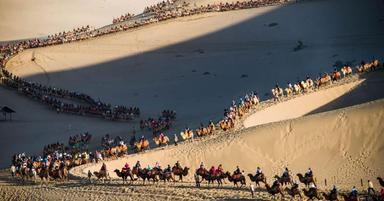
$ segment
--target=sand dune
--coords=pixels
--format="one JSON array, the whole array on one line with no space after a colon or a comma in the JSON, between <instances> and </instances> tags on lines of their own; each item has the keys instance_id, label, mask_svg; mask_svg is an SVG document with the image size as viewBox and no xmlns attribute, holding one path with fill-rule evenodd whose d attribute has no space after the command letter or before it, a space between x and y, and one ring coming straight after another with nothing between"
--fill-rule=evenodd
<instances>
[{"instance_id":1,"label":"sand dune","mask_svg":"<svg viewBox=\"0 0 384 201\"><path fill-rule=\"evenodd\" d=\"M221 118L223 109L233 100L243 96L246 92L257 91L263 100L270 96L264 96L278 81L282 86L288 81L292 82L310 75L314 77L321 72L332 70L332 65L338 61L356 64L362 59L367 60L373 57L381 58L381 50L384 43L383 37L384 30L380 23L382 2L378 0L371 3L358 0L337 0L333 1L307 1L296 4L209 14L187 17L153 25L132 31L128 31L81 42L29 50L25 51L11 59L7 66L8 70L31 81L86 93L111 104L135 105L141 108L143 118L158 116L163 109L172 109L177 111L177 120L175 126L165 134L177 133L186 126L193 128L202 123ZM34 154L40 154L43 145L58 141L65 142L71 136L88 130L94 137L90 148L100 147L100 137L108 133L114 136L119 135L126 139L130 136L133 127L139 128L137 122L125 123L107 122L97 119L60 114L49 110L37 103L4 88L0 88L0 105L7 105L16 110L13 122L0 122L0 131L5 140L0 141L0 145L5 151L0 153L0 166L7 166L12 153L23 151ZM382 80L365 88L360 85L356 90L370 88L368 93L359 93L355 96L344 96L349 100L347 106L384 97L384 93L376 93L382 89ZM292 50L297 44L297 40L303 40L307 47L297 53ZM329 109L341 107L347 104L336 101ZM362 16L349 14L362 12L367 14ZM35 63L30 60L33 53L36 57ZM273 22L279 24L273 27L267 26ZM374 97L362 100L360 97ZM149 132L140 133L145 135L150 136ZM323 15L324 10L328 11L328 15Z\"/></svg>"},{"instance_id":2,"label":"sand dune","mask_svg":"<svg viewBox=\"0 0 384 201\"><path fill-rule=\"evenodd\" d=\"M112 23L112 19L126 13L138 14L142 12L146 6L160 2L160 0L148 0L144 1L138 0L131 0L127 1L121 0L94 0L91 4L86 0L72 0L68 1L54 0L36 0L32 1L14 0L0 0L0 41L6 41L47 36L47 35L71 30L85 25L89 25L97 28Z\"/></svg>"},{"instance_id":3,"label":"sand dune","mask_svg":"<svg viewBox=\"0 0 384 201\"><path fill-rule=\"evenodd\" d=\"M384 42L382 20L383 1L379 0L370 1L358 0L325 0L221 13L212 13L182 18L130 31L110 35L90 40L57 46L27 50L16 56L7 65L7 69L25 79L45 84L83 92L113 104L136 105L142 108L143 117L154 116L164 109L175 109L178 115L176 125L168 134L179 132L186 125L193 127L210 119L218 120L230 101L256 89L264 100L277 81L280 85L330 70L335 63L346 62L356 65L362 59L382 58L382 49ZM71 169L71 174L81 178L62 183L51 183L44 187L36 185L21 185L12 180L4 170L0 171L0 200L104 200L108 199L177 200L249 199L250 195L246 189L233 189L229 183L223 189L209 188L197 189L193 187L191 172L185 182L169 185L123 186L112 171L120 168L127 162L132 165L139 159L143 166L159 162L163 167L168 164L172 165L178 160L193 171L203 162L208 166L222 164L225 170L233 171L238 164L247 173L254 173L256 166L262 167L270 182L273 175L280 174L287 165L294 173L303 172L309 167L313 169L320 187L325 189L324 180L345 190L353 185L360 186L360 179L367 180L384 175L384 163L381 159L384 153L383 129L384 113L383 70L372 74L361 76L359 80L341 84L276 104L267 104L244 119L243 124L233 132L223 133L174 146L152 150L106 162L111 175L115 180L108 184L86 184L84 179L88 170L95 171L100 169L101 164L89 164ZM13 121L0 122L1 141L0 166L8 165L12 154L24 151L34 154L40 154L43 145L58 141L65 142L69 136L87 131L94 135L90 149L98 148L101 136L108 133L114 136L119 135L126 139L137 122L124 123L108 122L102 120L56 113L7 89L0 88L0 105L7 105L17 111ZM0 40L40 35L85 23L102 22L105 16L111 21L111 11L119 13L126 2L119 1L105 9L98 8L111 2L96 2L89 10L105 14L83 17L83 10L74 10L72 16L60 14L49 19L44 17L63 8L67 10L71 8L68 2L54 2L37 15L34 7L22 14L13 11L21 5L30 8L32 3L5 0L1 2L0 17ZM256 199L265 200L273 199L263 190L258 190ZM304 41L305 48L296 52L292 50L299 40ZM208 0L191 1L192 3L205 4ZM34 22L43 18L36 24L25 22L26 17ZM79 0L80 7L84 9L84 2ZM34 63L30 60L33 54L36 58ZM71 18L85 20L73 22Z\"/></svg>"},{"instance_id":4,"label":"sand dune","mask_svg":"<svg viewBox=\"0 0 384 201\"><path fill-rule=\"evenodd\" d=\"M373 179L384 171L384 162L377 159L384 154L383 150L382 131L384 127L382 123L384 116L384 99L356 106L280 122L261 125L229 134L224 134L192 143L186 143L177 147L171 146L164 149L145 153L132 155L113 161L106 162L112 177L117 177L112 171L116 168L120 168L127 162L132 165L138 160L144 165L153 165L157 160L163 165L174 164L177 159L184 165L189 166L194 170L202 161L208 166L222 164L226 170L232 170L238 165L247 172L254 172L257 166L262 167L271 180L272 175L279 174L286 165L295 173L304 172L308 167L312 167L319 182L320 186L324 187L324 179L328 179L328 184L336 184L344 188L348 188L352 185L359 186L361 177L364 180ZM88 170L97 171L102 164L91 165L74 168L71 172L76 175L83 176Z\"/></svg>"},{"instance_id":5,"label":"sand dune","mask_svg":"<svg viewBox=\"0 0 384 201\"><path fill-rule=\"evenodd\" d=\"M339 86L333 87L328 89L305 95L274 105L263 110L255 113L251 115L244 120L244 127L246 128L264 124L268 123L297 118L305 115L309 113L315 109L327 104L351 91L356 87L361 84L365 80L360 80L355 82L349 83Z\"/></svg>"}]
</instances>

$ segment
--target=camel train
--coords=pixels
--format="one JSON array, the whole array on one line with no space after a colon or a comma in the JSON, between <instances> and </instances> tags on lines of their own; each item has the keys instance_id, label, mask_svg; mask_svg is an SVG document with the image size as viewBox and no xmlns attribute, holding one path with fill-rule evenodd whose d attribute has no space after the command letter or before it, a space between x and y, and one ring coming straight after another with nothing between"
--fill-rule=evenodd
<instances>
[{"instance_id":1,"label":"camel train","mask_svg":"<svg viewBox=\"0 0 384 201\"><path fill-rule=\"evenodd\" d=\"M285 89L281 88L278 84L273 88L271 89L273 100L278 101L283 97L289 97L293 95L297 95L315 90L321 87L326 86L332 83L332 82L336 82L343 78L350 76L354 73L352 69L349 65L345 65L338 70L336 69L331 73L325 73L318 78L314 81L308 76L306 80L298 81L294 84L288 83L288 85ZM378 59L376 59L366 63L366 62L362 61L360 65L356 67L357 73L364 73L373 71L380 67L381 63Z\"/></svg>"},{"instance_id":2,"label":"camel train","mask_svg":"<svg viewBox=\"0 0 384 201\"><path fill-rule=\"evenodd\" d=\"M304 174L300 173L296 174L298 181L304 185L304 188L300 189L300 184L295 182L287 168L281 176L275 175L274 180L272 184L268 184L266 175L260 171L255 174L248 174L250 181L255 183L258 188L262 188L262 184L264 184L265 190L274 197L279 195L281 200L287 196L293 198L297 197L301 200L305 198L305 197L311 200L345 200L361 200L363 197L368 196L373 200L380 200L384 199L380 195L372 194L365 195L359 194L354 187L350 193L339 192L335 186L328 193L317 188L316 179L311 171ZM168 164L168 168L163 170L159 165L153 168L141 168L136 166L131 169L125 165L121 171L117 169L114 171L118 177L123 178L123 184L128 183L128 178L130 178L130 184L141 179L145 185L145 181L152 181L154 184L160 181L167 182L171 182L182 181L182 177L188 175L189 168L187 167L182 168L177 162L172 168ZM223 171L221 164L216 170L213 166L209 171L202 164L195 172L195 180L200 183L205 181L208 186L217 182L217 187L222 187L226 180L231 183L237 188L246 187L246 178L238 167L232 174L228 171ZM378 177L378 180L382 188L384 187L384 182L382 178ZM179 176L178 180L174 179Z\"/></svg>"}]
</instances>

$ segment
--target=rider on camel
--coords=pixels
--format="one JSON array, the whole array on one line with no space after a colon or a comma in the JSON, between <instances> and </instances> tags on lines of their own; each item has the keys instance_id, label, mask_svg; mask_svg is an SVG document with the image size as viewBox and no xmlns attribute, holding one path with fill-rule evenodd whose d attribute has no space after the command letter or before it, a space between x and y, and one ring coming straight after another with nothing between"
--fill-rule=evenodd
<instances>
[{"instance_id":1,"label":"rider on camel","mask_svg":"<svg viewBox=\"0 0 384 201\"><path fill-rule=\"evenodd\" d=\"M129 164L127 162L122 169L122 172L127 172L130 168Z\"/></svg>"},{"instance_id":2,"label":"rider on camel","mask_svg":"<svg viewBox=\"0 0 384 201\"><path fill-rule=\"evenodd\" d=\"M313 173L310 167L305 174L305 178L306 177L310 178L313 177Z\"/></svg>"},{"instance_id":3,"label":"rider on camel","mask_svg":"<svg viewBox=\"0 0 384 201\"><path fill-rule=\"evenodd\" d=\"M204 163L202 161L200 164L200 169L204 169Z\"/></svg>"},{"instance_id":4,"label":"rider on camel","mask_svg":"<svg viewBox=\"0 0 384 201\"><path fill-rule=\"evenodd\" d=\"M179 169L181 169L182 168L178 160L175 164L175 167Z\"/></svg>"},{"instance_id":5,"label":"rider on camel","mask_svg":"<svg viewBox=\"0 0 384 201\"><path fill-rule=\"evenodd\" d=\"M154 168L159 169L160 169L160 165L159 162L156 162Z\"/></svg>"},{"instance_id":6,"label":"rider on camel","mask_svg":"<svg viewBox=\"0 0 384 201\"><path fill-rule=\"evenodd\" d=\"M171 166L168 164L167 168L165 169L164 170L165 174L167 172L172 172Z\"/></svg>"},{"instance_id":7,"label":"rider on camel","mask_svg":"<svg viewBox=\"0 0 384 201\"><path fill-rule=\"evenodd\" d=\"M235 172L234 170L234 175L242 174L241 170L240 170L239 166L237 166Z\"/></svg>"},{"instance_id":8,"label":"rider on camel","mask_svg":"<svg viewBox=\"0 0 384 201\"><path fill-rule=\"evenodd\" d=\"M331 194L337 194L337 189L335 185L333 185L333 187L331 191Z\"/></svg>"},{"instance_id":9,"label":"rider on camel","mask_svg":"<svg viewBox=\"0 0 384 201\"><path fill-rule=\"evenodd\" d=\"M256 172L256 177L257 177L262 174L262 169L259 167L257 167Z\"/></svg>"},{"instance_id":10,"label":"rider on camel","mask_svg":"<svg viewBox=\"0 0 384 201\"><path fill-rule=\"evenodd\" d=\"M139 162L138 160L134 167L138 168L139 170L141 167L140 160Z\"/></svg>"},{"instance_id":11,"label":"rider on camel","mask_svg":"<svg viewBox=\"0 0 384 201\"><path fill-rule=\"evenodd\" d=\"M219 164L218 168L216 170L216 174L219 174L217 175L224 173L224 171L222 165L223 164Z\"/></svg>"},{"instance_id":12,"label":"rider on camel","mask_svg":"<svg viewBox=\"0 0 384 201\"><path fill-rule=\"evenodd\" d=\"M289 171L287 167L286 167L284 171L282 176L285 177L289 177Z\"/></svg>"},{"instance_id":13,"label":"rider on camel","mask_svg":"<svg viewBox=\"0 0 384 201\"><path fill-rule=\"evenodd\" d=\"M213 175L215 174L216 170L214 166L212 166L209 171L210 174Z\"/></svg>"},{"instance_id":14,"label":"rider on camel","mask_svg":"<svg viewBox=\"0 0 384 201\"><path fill-rule=\"evenodd\" d=\"M355 186L354 185L350 193L350 197L357 197L358 193L358 192Z\"/></svg>"},{"instance_id":15,"label":"rider on camel","mask_svg":"<svg viewBox=\"0 0 384 201\"><path fill-rule=\"evenodd\" d=\"M163 132L161 132L159 136L160 142L164 142L164 138L165 136Z\"/></svg>"},{"instance_id":16,"label":"rider on camel","mask_svg":"<svg viewBox=\"0 0 384 201\"><path fill-rule=\"evenodd\" d=\"M210 126L213 127L215 126L212 120L210 120L209 123Z\"/></svg>"},{"instance_id":17,"label":"rider on camel","mask_svg":"<svg viewBox=\"0 0 384 201\"><path fill-rule=\"evenodd\" d=\"M102 171L106 172L107 170L106 164L104 162L101 167L100 172L104 172Z\"/></svg>"},{"instance_id":18,"label":"rider on camel","mask_svg":"<svg viewBox=\"0 0 384 201\"><path fill-rule=\"evenodd\" d=\"M140 141L141 147L144 147L145 138L144 135L142 135Z\"/></svg>"}]
</instances>

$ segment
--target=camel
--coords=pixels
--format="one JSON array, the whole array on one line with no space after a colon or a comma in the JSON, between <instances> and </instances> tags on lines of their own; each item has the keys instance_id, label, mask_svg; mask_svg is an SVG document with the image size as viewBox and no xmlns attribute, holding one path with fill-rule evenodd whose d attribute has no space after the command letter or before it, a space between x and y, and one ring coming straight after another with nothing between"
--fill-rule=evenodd
<instances>
[{"instance_id":1,"label":"camel","mask_svg":"<svg viewBox=\"0 0 384 201\"><path fill-rule=\"evenodd\" d=\"M150 148L149 145L149 141L145 139L142 143L141 141L135 143L134 145L136 148L136 150L137 152L145 150Z\"/></svg>"},{"instance_id":2,"label":"camel","mask_svg":"<svg viewBox=\"0 0 384 201\"><path fill-rule=\"evenodd\" d=\"M210 125L206 127L201 127L196 129L196 132L198 136L203 136L212 134L212 133L214 129L214 124L213 126L211 125Z\"/></svg>"},{"instance_id":3,"label":"camel","mask_svg":"<svg viewBox=\"0 0 384 201\"><path fill-rule=\"evenodd\" d=\"M342 198L343 197L345 201L359 201L360 199L358 195L344 194L342 194Z\"/></svg>"},{"instance_id":4,"label":"camel","mask_svg":"<svg viewBox=\"0 0 384 201\"><path fill-rule=\"evenodd\" d=\"M380 61L376 59L375 60L371 62L372 69L375 70L380 66Z\"/></svg>"},{"instance_id":5,"label":"camel","mask_svg":"<svg viewBox=\"0 0 384 201\"><path fill-rule=\"evenodd\" d=\"M285 191L293 198L297 197L296 196L297 194L300 198L301 200L302 198L302 194L299 188L298 189L299 185L295 183L291 186L291 188L286 187L284 190Z\"/></svg>"},{"instance_id":6,"label":"camel","mask_svg":"<svg viewBox=\"0 0 384 201\"><path fill-rule=\"evenodd\" d=\"M324 74L326 75L320 76L322 77L318 79L317 82L317 86L320 87L324 85L330 84L332 79L330 75L328 74Z\"/></svg>"},{"instance_id":7,"label":"camel","mask_svg":"<svg viewBox=\"0 0 384 201\"><path fill-rule=\"evenodd\" d=\"M281 183L282 185L286 185L291 184L292 186L292 180L291 176L284 176L280 177L277 175L276 174L274 178L276 178L280 184Z\"/></svg>"},{"instance_id":8,"label":"camel","mask_svg":"<svg viewBox=\"0 0 384 201\"><path fill-rule=\"evenodd\" d=\"M307 188L312 181L315 185L315 179L312 177L305 177L300 173L297 174L297 175L299 179L300 182L306 185Z\"/></svg>"},{"instance_id":9,"label":"camel","mask_svg":"<svg viewBox=\"0 0 384 201\"><path fill-rule=\"evenodd\" d=\"M193 139L193 135L194 137L193 132L194 131L189 130L185 130L185 131L180 133L180 136L184 139L182 140Z\"/></svg>"},{"instance_id":10,"label":"camel","mask_svg":"<svg viewBox=\"0 0 384 201\"><path fill-rule=\"evenodd\" d=\"M208 175L208 170L204 168L200 167L200 168L196 170L196 174L199 176L201 176L204 181L205 178L204 177L207 173Z\"/></svg>"},{"instance_id":11,"label":"camel","mask_svg":"<svg viewBox=\"0 0 384 201\"><path fill-rule=\"evenodd\" d=\"M240 174L232 175L228 172L224 173L227 175L229 181L235 183L233 184L237 187L239 187L237 183L240 182L241 186L240 185L240 189L241 187L246 185L246 180L244 176L245 175Z\"/></svg>"},{"instance_id":12,"label":"camel","mask_svg":"<svg viewBox=\"0 0 384 201\"><path fill-rule=\"evenodd\" d=\"M349 66L345 66L341 68L341 73L343 74L343 78L344 77L348 76L352 74L352 68Z\"/></svg>"},{"instance_id":13,"label":"camel","mask_svg":"<svg viewBox=\"0 0 384 201\"><path fill-rule=\"evenodd\" d=\"M308 87L308 89L313 89L314 83L312 79L308 78L306 81L306 83Z\"/></svg>"},{"instance_id":14,"label":"camel","mask_svg":"<svg viewBox=\"0 0 384 201\"><path fill-rule=\"evenodd\" d=\"M92 173L96 176L97 180L97 181L101 179L102 179L104 183L104 179L108 179L111 180L111 179L108 172L106 171L101 171L97 172L99 171L95 171Z\"/></svg>"},{"instance_id":15,"label":"camel","mask_svg":"<svg viewBox=\"0 0 384 201\"><path fill-rule=\"evenodd\" d=\"M288 87L284 89L286 97L287 97L291 96L293 92L293 88L289 87Z\"/></svg>"},{"instance_id":16,"label":"camel","mask_svg":"<svg viewBox=\"0 0 384 201\"><path fill-rule=\"evenodd\" d=\"M182 168L184 169L180 168L179 168L175 166L172 169L172 171L175 176L179 176L179 181L182 181L183 176L187 176L188 174L189 168L187 167Z\"/></svg>"},{"instance_id":17,"label":"camel","mask_svg":"<svg viewBox=\"0 0 384 201\"><path fill-rule=\"evenodd\" d=\"M42 167L42 162L40 161L34 161L32 164L33 168L38 169Z\"/></svg>"},{"instance_id":18,"label":"camel","mask_svg":"<svg viewBox=\"0 0 384 201\"><path fill-rule=\"evenodd\" d=\"M49 181L49 176L48 169L45 167L43 167L39 169L38 168L37 173L43 183L45 180L45 182Z\"/></svg>"},{"instance_id":19,"label":"camel","mask_svg":"<svg viewBox=\"0 0 384 201\"><path fill-rule=\"evenodd\" d=\"M146 171L148 182L151 178L152 179L154 183L159 181L159 177L162 171L163 170L156 168L151 169L153 170L148 170Z\"/></svg>"},{"instance_id":20,"label":"camel","mask_svg":"<svg viewBox=\"0 0 384 201\"><path fill-rule=\"evenodd\" d=\"M384 187L384 181L381 177L377 177L377 181L378 180L380 185L382 186L380 187Z\"/></svg>"},{"instance_id":21,"label":"camel","mask_svg":"<svg viewBox=\"0 0 384 201\"><path fill-rule=\"evenodd\" d=\"M36 168L32 168L22 167L17 173L16 171L16 175L19 175L24 183L25 180L32 180L34 181L36 179L37 173L35 169Z\"/></svg>"},{"instance_id":22,"label":"camel","mask_svg":"<svg viewBox=\"0 0 384 201\"><path fill-rule=\"evenodd\" d=\"M200 176L205 180L208 181L208 185L215 182L216 180L218 184L218 188L219 187L223 185L223 180L228 177L228 175L224 173L214 174L212 174L207 171L208 172L197 174Z\"/></svg>"},{"instance_id":23,"label":"camel","mask_svg":"<svg viewBox=\"0 0 384 201\"><path fill-rule=\"evenodd\" d=\"M325 200L332 201L336 201L340 200L338 197L338 195L336 191L331 191L329 194L324 192L322 194Z\"/></svg>"},{"instance_id":24,"label":"camel","mask_svg":"<svg viewBox=\"0 0 384 201\"><path fill-rule=\"evenodd\" d=\"M28 179L29 175L29 168L25 167L21 167L16 173L16 175L20 176L23 182L27 179Z\"/></svg>"},{"instance_id":25,"label":"camel","mask_svg":"<svg viewBox=\"0 0 384 201\"><path fill-rule=\"evenodd\" d=\"M283 89L279 87L276 87L271 90L272 92L273 97L274 95L274 100L277 101L278 101L283 94Z\"/></svg>"},{"instance_id":26,"label":"camel","mask_svg":"<svg viewBox=\"0 0 384 201\"><path fill-rule=\"evenodd\" d=\"M332 75L332 80L335 81L339 80L341 78L341 74L340 71L334 71Z\"/></svg>"},{"instance_id":27,"label":"camel","mask_svg":"<svg viewBox=\"0 0 384 201\"><path fill-rule=\"evenodd\" d=\"M311 200L313 200L315 198L319 200L323 200L321 198L321 196L317 188L310 188L309 190L305 189L303 189L304 195L310 199Z\"/></svg>"},{"instance_id":28,"label":"camel","mask_svg":"<svg viewBox=\"0 0 384 201\"><path fill-rule=\"evenodd\" d=\"M174 182L176 181L174 177L173 176L172 172L161 172L159 175L159 179L164 181L164 184L167 180L168 181L172 180Z\"/></svg>"},{"instance_id":29,"label":"camel","mask_svg":"<svg viewBox=\"0 0 384 201\"><path fill-rule=\"evenodd\" d=\"M226 131L234 127L234 123L231 119L229 120L224 120L220 121L220 128L224 131Z\"/></svg>"},{"instance_id":30,"label":"camel","mask_svg":"<svg viewBox=\"0 0 384 201\"><path fill-rule=\"evenodd\" d=\"M59 176L62 181L67 180L68 180L68 172L69 174L67 167L64 163L62 163L59 168Z\"/></svg>"},{"instance_id":31,"label":"camel","mask_svg":"<svg viewBox=\"0 0 384 201\"><path fill-rule=\"evenodd\" d=\"M62 175L60 169L60 165L57 165L55 164L56 162L53 163L52 162L48 168L48 171L49 177L53 179L54 180L62 180Z\"/></svg>"},{"instance_id":32,"label":"camel","mask_svg":"<svg viewBox=\"0 0 384 201\"><path fill-rule=\"evenodd\" d=\"M128 152L128 146L124 144L122 145L120 145L115 148L117 148L117 152L119 156L125 154L129 153Z\"/></svg>"},{"instance_id":33,"label":"camel","mask_svg":"<svg viewBox=\"0 0 384 201\"><path fill-rule=\"evenodd\" d=\"M268 183L265 183L265 185L267 192L273 196L274 197L276 196L274 195L280 194L283 199L284 195L281 189L280 184L281 183L277 182L273 184L271 188Z\"/></svg>"},{"instance_id":34,"label":"camel","mask_svg":"<svg viewBox=\"0 0 384 201\"><path fill-rule=\"evenodd\" d=\"M117 169L114 170L114 171L119 178L120 176L123 180L123 185L126 181L127 182L128 177L130 177L132 183L133 180L134 182L133 175L130 169L129 169L126 171L121 171Z\"/></svg>"},{"instance_id":35,"label":"camel","mask_svg":"<svg viewBox=\"0 0 384 201\"><path fill-rule=\"evenodd\" d=\"M301 89L299 84L294 84L293 89L294 94L297 95L301 93Z\"/></svg>"},{"instance_id":36,"label":"camel","mask_svg":"<svg viewBox=\"0 0 384 201\"><path fill-rule=\"evenodd\" d=\"M163 139L161 139L158 137L153 138L154 141L157 146L168 145L169 141L169 138L166 136L165 135Z\"/></svg>"},{"instance_id":37,"label":"camel","mask_svg":"<svg viewBox=\"0 0 384 201\"><path fill-rule=\"evenodd\" d=\"M256 183L257 186L260 186L259 182L261 182L265 184L266 182L266 178L264 174L262 173L260 174L256 176L257 175L248 174L249 177L251 181Z\"/></svg>"},{"instance_id":38,"label":"camel","mask_svg":"<svg viewBox=\"0 0 384 201\"><path fill-rule=\"evenodd\" d=\"M300 83L299 81L299 84L303 92L307 92L308 86L306 82L305 81L301 81Z\"/></svg>"},{"instance_id":39,"label":"camel","mask_svg":"<svg viewBox=\"0 0 384 201\"><path fill-rule=\"evenodd\" d=\"M149 180L147 172L147 169L143 169L136 167L135 166L132 170L132 175L136 175L139 178L143 179L143 184L145 184L145 181L146 179Z\"/></svg>"}]
</instances>

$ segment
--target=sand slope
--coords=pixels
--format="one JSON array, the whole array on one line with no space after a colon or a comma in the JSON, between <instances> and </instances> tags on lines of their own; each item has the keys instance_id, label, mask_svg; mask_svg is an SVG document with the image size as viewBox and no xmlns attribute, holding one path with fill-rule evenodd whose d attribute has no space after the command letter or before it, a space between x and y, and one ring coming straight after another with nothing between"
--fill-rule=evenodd
<instances>
[{"instance_id":1,"label":"sand slope","mask_svg":"<svg viewBox=\"0 0 384 201\"><path fill-rule=\"evenodd\" d=\"M14 0L0 0L0 41L6 41L45 36L59 32L71 30L80 26L89 25L95 27L100 27L112 23L112 19L126 13L130 13L137 14L143 11L145 6L151 5L161 1L159 0L148 0L144 1L138 0L93 0L91 4L86 0L72 0L68 1L54 0L36 0L32 1Z\"/></svg>"},{"instance_id":2,"label":"sand slope","mask_svg":"<svg viewBox=\"0 0 384 201\"><path fill-rule=\"evenodd\" d=\"M267 123L280 121L288 119L292 119L297 118L309 113L315 109L313 108L319 108L339 98L352 90L362 83L365 80L360 80L355 82L345 84L340 86L336 86L329 89L323 90L313 93L299 97L277 104L255 113L251 115L244 120L244 127L246 128Z\"/></svg>"},{"instance_id":3,"label":"sand slope","mask_svg":"<svg viewBox=\"0 0 384 201\"><path fill-rule=\"evenodd\" d=\"M254 172L257 166L262 167L271 181L271 175L279 174L286 165L295 173L304 172L308 167L312 167L321 187L325 178L329 183L348 188L352 185L358 185L361 177L364 180L373 179L378 175L382 174L384 170L384 161L378 160L384 153L384 142L380 140L383 136L384 104L384 99L356 106L280 122L249 128L233 134L227 134L182 145L177 148L173 146L160 151L150 151L144 154L131 155L121 159L107 162L109 171L122 167L125 162L132 164L139 160L145 165L149 164L153 165L157 160L163 165L174 164L177 159L184 165L191 167L194 171L202 160L208 166L222 164L226 170L232 170L238 165L247 172ZM83 176L89 169L93 171L99 169L101 164L72 169L73 174ZM111 175L116 176L111 171Z\"/></svg>"}]
</instances>

